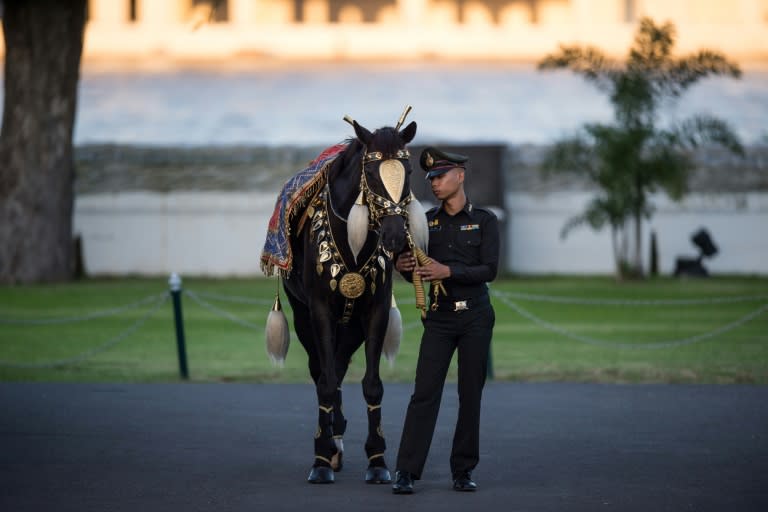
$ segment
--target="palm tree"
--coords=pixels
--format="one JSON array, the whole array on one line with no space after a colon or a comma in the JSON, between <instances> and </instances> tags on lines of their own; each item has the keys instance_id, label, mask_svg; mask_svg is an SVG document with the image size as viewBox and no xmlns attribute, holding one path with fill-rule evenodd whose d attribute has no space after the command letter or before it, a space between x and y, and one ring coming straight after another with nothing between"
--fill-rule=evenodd
<instances>
[{"instance_id":1,"label":"palm tree","mask_svg":"<svg viewBox=\"0 0 768 512\"><path fill-rule=\"evenodd\" d=\"M585 175L601 190L582 213L568 220L560 233L563 238L575 227L586 224L597 230L610 225L618 278L642 276L642 219L651 217L654 209L649 199L650 194L660 189L674 200L680 200L687 192L688 177L694 167L691 151L703 144L718 144L742 156L744 151L738 137L725 122L715 117L699 115L667 127L658 126L659 110L680 97L692 85L708 75L725 75L737 78L741 75L739 67L717 52L703 50L693 55L677 59L671 56L676 30L670 22L658 26L650 18L643 18L625 64L612 62L600 50L589 47L561 46L559 52L546 56L539 64L539 70L567 68L580 75L608 95L614 110L613 124L585 123L575 135L558 141L547 151L542 166L545 172L566 171ZM630 256L628 224L634 224L634 252Z\"/></svg>"}]
</instances>

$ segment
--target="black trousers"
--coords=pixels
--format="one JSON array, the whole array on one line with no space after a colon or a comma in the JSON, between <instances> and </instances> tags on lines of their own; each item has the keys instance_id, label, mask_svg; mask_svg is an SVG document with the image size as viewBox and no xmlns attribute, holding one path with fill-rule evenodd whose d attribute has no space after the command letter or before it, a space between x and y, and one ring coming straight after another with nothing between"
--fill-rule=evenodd
<instances>
[{"instance_id":1,"label":"black trousers","mask_svg":"<svg viewBox=\"0 0 768 512\"><path fill-rule=\"evenodd\" d=\"M479 437L481 397L486 378L489 350L496 315L491 305L487 304L475 309L460 312L444 311L427 311L417 364L414 390L408 406L397 458L396 469L414 474L417 479L421 477L436 425L446 375L454 352L458 350L458 384L459 407L450 458L450 468L454 476L465 471L473 471L479 460Z\"/></svg>"}]
</instances>

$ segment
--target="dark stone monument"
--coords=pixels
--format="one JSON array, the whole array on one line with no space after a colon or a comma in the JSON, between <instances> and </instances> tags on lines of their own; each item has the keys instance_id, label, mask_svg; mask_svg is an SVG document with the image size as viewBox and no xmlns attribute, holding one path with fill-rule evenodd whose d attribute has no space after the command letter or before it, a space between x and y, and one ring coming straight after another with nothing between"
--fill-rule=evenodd
<instances>
[{"instance_id":1,"label":"dark stone monument","mask_svg":"<svg viewBox=\"0 0 768 512\"><path fill-rule=\"evenodd\" d=\"M683 276L700 277L707 277L709 274L702 262L704 258L710 258L718 253L718 248L714 243L709 233L706 229L702 228L694 233L691 238L692 243L699 249L700 253L697 258L677 257L674 274L677 277Z\"/></svg>"}]
</instances>

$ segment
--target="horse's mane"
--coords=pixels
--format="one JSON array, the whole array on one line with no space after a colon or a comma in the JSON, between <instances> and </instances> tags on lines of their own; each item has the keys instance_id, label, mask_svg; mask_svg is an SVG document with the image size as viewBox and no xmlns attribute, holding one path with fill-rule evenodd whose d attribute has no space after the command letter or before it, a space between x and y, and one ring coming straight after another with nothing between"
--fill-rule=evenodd
<instances>
[{"instance_id":1,"label":"horse's mane","mask_svg":"<svg viewBox=\"0 0 768 512\"><path fill-rule=\"evenodd\" d=\"M327 178L330 183L332 181L341 173L352 165L359 166L362 160L362 151L364 148L362 142L353 137L347 139L344 141L347 145L346 149L336 158L329 169Z\"/></svg>"}]
</instances>

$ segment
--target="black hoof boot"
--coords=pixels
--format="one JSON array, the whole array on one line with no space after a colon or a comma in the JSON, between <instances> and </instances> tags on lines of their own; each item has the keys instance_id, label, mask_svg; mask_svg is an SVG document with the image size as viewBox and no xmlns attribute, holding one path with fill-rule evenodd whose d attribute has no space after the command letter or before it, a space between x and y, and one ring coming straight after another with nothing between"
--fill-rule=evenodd
<instances>
[{"instance_id":1,"label":"black hoof boot","mask_svg":"<svg viewBox=\"0 0 768 512\"><path fill-rule=\"evenodd\" d=\"M387 467L375 466L370 466L367 470L365 476L365 482L371 484L388 484L392 482L392 478L390 472Z\"/></svg>"},{"instance_id":2,"label":"black hoof boot","mask_svg":"<svg viewBox=\"0 0 768 512\"><path fill-rule=\"evenodd\" d=\"M334 483L335 478L334 472L330 467L324 466L313 466L307 479L308 483L319 484L325 484Z\"/></svg>"}]
</instances>

